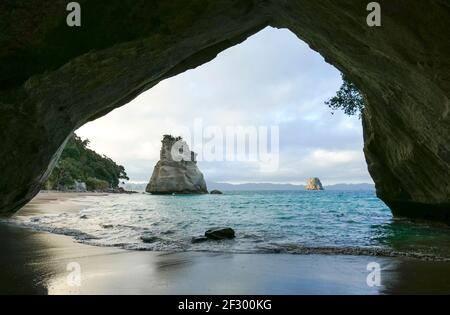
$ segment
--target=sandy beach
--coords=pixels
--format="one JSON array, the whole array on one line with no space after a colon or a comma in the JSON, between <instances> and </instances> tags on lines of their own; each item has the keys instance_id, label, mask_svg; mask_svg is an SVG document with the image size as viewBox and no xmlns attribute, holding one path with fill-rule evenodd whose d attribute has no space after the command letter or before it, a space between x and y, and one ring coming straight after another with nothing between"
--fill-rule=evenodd
<instances>
[{"instance_id":1,"label":"sandy beach","mask_svg":"<svg viewBox=\"0 0 450 315\"><path fill-rule=\"evenodd\" d=\"M450 263L425 261L413 259L358 256L266 254L240 254L193 252L170 253L143 251L130 251L109 247L97 247L76 243L69 237L43 232L38 232L8 224L0 223L1 250L0 269L0 293L7 294L214 294L404 294L432 293L450 294ZM38 213L50 213L56 211L78 211L89 202L91 196L107 198L107 195L48 193L42 193L15 215L22 216ZM375 262L381 266L381 286L367 286L367 264ZM80 268L80 283L70 282L74 264Z\"/></svg>"}]
</instances>

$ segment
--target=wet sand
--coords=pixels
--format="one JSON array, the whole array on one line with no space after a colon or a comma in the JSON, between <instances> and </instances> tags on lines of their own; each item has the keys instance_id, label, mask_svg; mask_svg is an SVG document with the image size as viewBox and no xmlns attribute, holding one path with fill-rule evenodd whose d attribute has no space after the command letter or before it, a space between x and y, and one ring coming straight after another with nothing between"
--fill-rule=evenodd
<instances>
[{"instance_id":1,"label":"wet sand","mask_svg":"<svg viewBox=\"0 0 450 315\"><path fill-rule=\"evenodd\" d=\"M89 205L89 197L107 197L108 193L95 193L85 192L87 193L67 192L42 191L29 203L15 214L16 217L33 215L46 214L59 213L63 211L65 212L78 211L84 207Z\"/></svg>"},{"instance_id":2,"label":"wet sand","mask_svg":"<svg viewBox=\"0 0 450 315\"><path fill-rule=\"evenodd\" d=\"M220 294L408 294L450 294L450 262L430 262L407 258L391 258L335 255L245 254L223 254L198 252L168 253L141 251L130 251L114 248L97 247L76 243L69 237L34 231L6 224L0 224L0 293L7 294ZM30 204L19 212L18 216L39 213L48 213L52 211L79 211L89 200L89 194L73 194L47 193L40 195ZM369 287L365 281L370 272L366 269L369 262L378 262L381 267L381 287ZM70 282L75 269L66 269L74 264L80 267L80 286Z\"/></svg>"}]
</instances>

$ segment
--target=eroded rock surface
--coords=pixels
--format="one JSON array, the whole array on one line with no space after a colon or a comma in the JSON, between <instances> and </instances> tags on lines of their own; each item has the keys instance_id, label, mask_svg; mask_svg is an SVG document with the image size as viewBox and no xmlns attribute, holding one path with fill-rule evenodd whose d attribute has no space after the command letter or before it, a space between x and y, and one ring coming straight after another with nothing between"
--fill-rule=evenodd
<instances>
[{"instance_id":1,"label":"eroded rock surface","mask_svg":"<svg viewBox=\"0 0 450 315\"><path fill-rule=\"evenodd\" d=\"M82 28L69 28L66 23L66 1L58 0L2 1L0 5L0 120L0 213L13 213L33 197L47 178L67 137L80 126L125 104L160 81L211 60L220 52L240 42L268 25L288 28L340 70L363 91L367 105L363 116L365 152L369 170L376 184L378 196L388 204L396 215L450 221L450 40L450 4L448 0L379 0L382 10L382 27L368 27L366 23L368 1L360 0L288 0L284 1L272 0L149 1L143 0L79 1L82 8Z\"/></svg>"},{"instance_id":2,"label":"eroded rock surface","mask_svg":"<svg viewBox=\"0 0 450 315\"><path fill-rule=\"evenodd\" d=\"M310 191L319 191L324 190L324 189L321 182L319 178L315 177L313 178L309 178L307 181L306 189Z\"/></svg>"},{"instance_id":3,"label":"eroded rock surface","mask_svg":"<svg viewBox=\"0 0 450 315\"><path fill-rule=\"evenodd\" d=\"M196 154L190 150L186 143L180 137L176 138L169 135L165 135L162 141L162 146L160 154L160 159L155 167L149 183L146 188L146 191L153 194L199 194L208 193L206 184L202 173L198 168L196 160Z\"/></svg>"}]
</instances>

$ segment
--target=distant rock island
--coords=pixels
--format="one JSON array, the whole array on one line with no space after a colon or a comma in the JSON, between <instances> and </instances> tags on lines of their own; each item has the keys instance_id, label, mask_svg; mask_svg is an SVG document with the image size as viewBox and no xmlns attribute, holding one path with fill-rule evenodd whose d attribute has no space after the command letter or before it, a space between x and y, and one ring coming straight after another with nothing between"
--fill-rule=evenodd
<instances>
[{"instance_id":1,"label":"distant rock island","mask_svg":"<svg viewBox=\"0 0 450 315\"><path fill-rule=\"evenodd\" d=\"M156 165L149 183L146 188L146 192L154 194L199 194L208 193L207 187L203 175L198 168L196 158L196 153L190 150L186 142L180 137L174 137L170 135L164 135L162 142L162 147L160 153L160 159Z\"/></svg>"},{"instance_id":2,"label":"distant rock island","mask_svg":"<svg viewBox=\"0 0 450 315\"><path fill-rule=\"evenodd\" d=\"M324 190L324 189L321 182L319 178L316 177L308 179L306 187L307 190L312 191L319 191Z\"/></svg>"}]
</instances>

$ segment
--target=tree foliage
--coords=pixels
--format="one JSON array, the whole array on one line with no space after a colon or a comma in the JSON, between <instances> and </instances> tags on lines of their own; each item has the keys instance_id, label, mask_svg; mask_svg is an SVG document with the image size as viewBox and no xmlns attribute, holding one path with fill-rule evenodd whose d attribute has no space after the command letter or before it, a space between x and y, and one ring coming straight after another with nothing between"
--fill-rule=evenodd
<instances>
[{"instance_id":1,"label":"tree foliage","mask_svg":"<svg viewBox=\"0 0 450 315\"><path fill-rule=\"evenodd\" d=\"M121 179L129 180L127 175L123 166L117 164L112 160L106 156L102 156L88 148L89 140L82 140L74 134L69 140L66 145L57 164L47 182L45 186L49 189L65 190L75 187L75 181L87 183L86 184L88 190L104 190L110 188L117 188Z\"/></svg>"},{"instance_id":2,"label":"tree foliage","mask_svg":"<svg viewBox=\"0 0 450 315\"><path fill-rule=\"evenodd\" d=\"M338 92L337 90L336 96L332 97L329 101L325 102L332 110L343 110L346 115L352 116L358 114L360 118L361 118L364 107L364 100L362 94L354 84L348 80L348 79L343 73L342 75L343 84Z\"/></svg>"}]
</instances>

